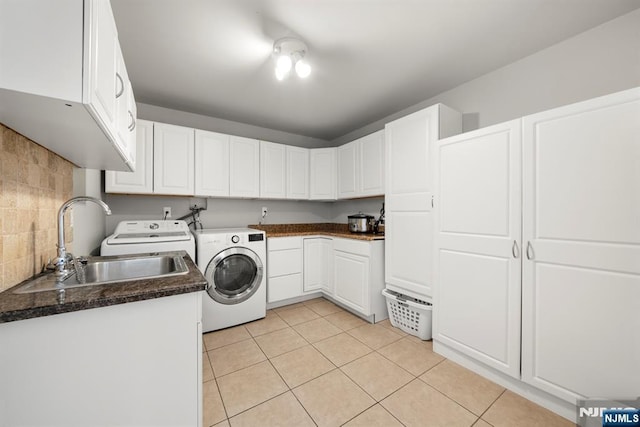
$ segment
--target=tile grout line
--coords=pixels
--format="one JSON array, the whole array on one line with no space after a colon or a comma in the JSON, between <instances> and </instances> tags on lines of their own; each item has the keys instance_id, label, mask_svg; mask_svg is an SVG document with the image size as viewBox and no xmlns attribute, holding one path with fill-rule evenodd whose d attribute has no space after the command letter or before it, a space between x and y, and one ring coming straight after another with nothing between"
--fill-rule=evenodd
<instances>
[{"instance_id":1,"label":"tile grout line","mask_svg":"<svg viewBox=\"0 0 640 427\"><path fill-rule=\"evenodd\" d=\"M482 413L479 417L478 419L481 420L492 426L494 425L490 423L482 418L497 401L507 392L507 389L505 388Z\"/></svg>"},{"instance_id":2,"label":"tile grout line","mask_svg":"<svg viewBox=\"0 0 640 427\"><path fill-rule=\"evenodd\" d=\"M429 387L444 397L452 402L472 415L472 416L477 417L473 424L472 425L476 423L476 422L482 417L477 415L473 412L454 399L448 396L433 386L425 382L425 381L418 377L416 379ZM438 363L438 364L442 363L444 360ZM420 375L424 375L424 372L423 374Z\"/></svg>"}]
</instances>

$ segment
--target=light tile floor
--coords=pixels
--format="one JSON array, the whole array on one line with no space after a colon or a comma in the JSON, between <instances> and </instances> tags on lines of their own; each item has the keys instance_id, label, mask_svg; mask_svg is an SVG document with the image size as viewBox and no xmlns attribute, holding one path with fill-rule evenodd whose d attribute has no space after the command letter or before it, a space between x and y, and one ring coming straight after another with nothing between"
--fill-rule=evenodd
<instances>
[{"instance_id":1,"label":"light tile floor","mask_svg":"<svg viewBox=\"0 0 640 427\"><path fill-rule=\"evenodd\" d=\"M268 311L266 318L243 325L205 334L203 361L204 426L260 426L347 426L351 427L436 426L573 426L570 422L433 352L431 341L422 341L391 326L388 320L372 325L324 299L320 298Z\"/></svg>"}]
</instances>

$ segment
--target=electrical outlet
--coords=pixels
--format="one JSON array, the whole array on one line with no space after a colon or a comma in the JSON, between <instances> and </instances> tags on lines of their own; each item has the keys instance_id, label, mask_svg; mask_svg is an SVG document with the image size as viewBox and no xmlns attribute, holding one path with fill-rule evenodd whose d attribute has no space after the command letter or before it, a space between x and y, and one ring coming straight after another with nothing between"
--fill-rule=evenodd
<instances>
[{"instance_id":1,"label":"electrical outlet","mask_svg":"<svg viewBox=\"0 0 640 427\"><path fill-rule=\"evenodd\" d=\"M265 218L268 212L268 211L267 207L262 207L261 212L262 219L263 218Z\"/></svg>"},{"instance_id":2,"label":"electrical outlet","mask_svg":"<svg viewBox=\"0 0 640 427\"><path fill-rule=\"evenodd\" d=\"M170 219L171 217L171 207L164 207L163 210L163 219Z\"/></svg>"}]
</instances>

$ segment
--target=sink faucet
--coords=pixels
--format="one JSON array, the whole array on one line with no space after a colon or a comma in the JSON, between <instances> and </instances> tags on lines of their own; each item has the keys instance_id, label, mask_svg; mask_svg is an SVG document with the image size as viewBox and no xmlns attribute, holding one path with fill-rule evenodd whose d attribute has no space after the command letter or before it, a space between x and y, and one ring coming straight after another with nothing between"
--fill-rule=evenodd
<instances>
[{"instance_id":1,"label":"sink faucet","mask_svg":"<svg viewBox=\"0 0 640 427\"><path fill-rule=\"evenodd\" d=\"M111 215L111 211L108 205L102 201L92 197L80 196L69 199L61 206L58 213L58 232L57 257L54 262L56 269L55 276L65 276L68 272L68 262L71 257L71 254L67 254L65 246L64 235L64 215L68 208L78 202L83 202L88 201L93 202L101 206L107 215Z\"/></svg>"}]
</instances>

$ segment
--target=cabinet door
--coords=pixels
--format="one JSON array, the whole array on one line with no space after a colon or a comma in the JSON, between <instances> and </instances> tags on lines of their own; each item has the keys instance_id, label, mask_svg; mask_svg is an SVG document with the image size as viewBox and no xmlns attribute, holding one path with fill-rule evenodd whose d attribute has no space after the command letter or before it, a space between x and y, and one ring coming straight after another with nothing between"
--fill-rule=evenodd
<instances>
[{"instance_id":1,"label":"cabinet door","mask_svg":"<svg viewBox=\"0 0 640 427\"><path fill-rule=\"evenodd\" d=\"M385 282L402 290L408 290L422 297L432 298L433 252L433 198L432 169L430 141L435 141L438 136L438 105L417 112L387 124L385 128L385 202L386 206L385 225Z\"/></svg>"},{"instance_id":2,"label":"cabinet door","mask_svg":"<svg viewBox=\"0 0 640 427\"><path fill-rule=\"evenodd\" d=\"M154 193L172 195L194 195L194 129L190 128L166 124L154 123Z\"/></svg>"},{"instance_id":3,"label":"cabinet door","mask_svg":"<svg viewBox=\"0 0 640 427\"><path fill-rule=\"evenodd\" d=\"M230 141L230 197L259 197L260 193L260 146L258 140L243 137L231 136Z\"/></svg>"},{"instance_id":4,"label":"cabinet door","mask_svg":"<svg viewBox=\"0 0 640 427\"><path fill-rule=\"evenodd\" d=\"M433 186L432 182L433 166L431 160L431 142L438 140L438 105L417 112L391 122L385 126L385 145L386 181L385 192L386 207L390 210L429 210L431 206L431 198L433 194Z\"/></svg>"},{"instance_id":5,"label":"cabinet door","mask_svg":"<svg viewBox=\"0 0 640 427\"><path fill-rule=\"evenodd\" d=\"M309 150L305 148L286 146L286 198L291 199L305 200L309 199Z\"/></svg>"},{"instance_id":6,"label":"cabinet door","mask_svg":"<svg viewBox=\"0 0 640 427\"><path fill-rule=\"evenodd\" d=\"M368 288L369 280L369 258L363 256L337 250L333 250L333 257L334 279L334 296L337 300L354 309L366 315L369 314Z\"/></svg>"},{"instance_id":7,"label":"cabinet door","mask_svg":"<svg viewBox=\"0 0 640 427\"><path fill-rule=\"evenodd\" d=\"M432 286L433 282L434 235L433 230L433 215L431 210L425 211L387 211L385 215L385 282L428 298L433 296Z\"/></svg>"},{"instance_id":8,"label":"cabinet door","mask_svg":"<svg viewBox=\"0 0 640 427\"><path fill-rule=\"evenodd\" d=\"M85 65L87 76L83 102L89 105L89 109L96 118L101 121L106 131L113 131L115 137L116 109L116 94L118 90L116 83L117 51L118 40L117 31L109 0L99 0L88 2L89 6L87 10L89 17L90 43Z\"/></svg>"},{"instance_id":9,"label":"cabinet door","mask_svg":"<svg viewBox=\"0 0 640 427\"><path fill-rule=\"evenodd\" d=\"M303 291L306 292L321 290L329 290L329 270L331 239L325 238L308 238L304 240L304 248Z\"/></svg>"},{"instance_id":10,"label":"cabinet door","mask_svg":"<svg viewBox=\"0 0 640 427\"><path fill-rule=\"evenodd\" d=\"M525 244L523 264L522 335L522 379L534 386L573 403L577 397L640 396L640 333L639 304L640 294L640 137L640 88L616 94L525 117L523 121L524 154L523 171L523 240Z\"/></svg>"},{"instance_id":11,"label":"cabinet door","mask_svg":"<svg viewBox=\"0 0 640 427\"><path fill-rule=\"evenodd\" d=\"M356 197L358 186L358 175L356 171L357 157L357 143L354 141L337 148L338 180L338 199L349 198Z\"/></svg>"},{"instance_id":12,"label":"cabinet door","mask_svg":"<svg viewBox=\"0 0 640 427\"><path fill-rule=\"evenodd\" d=\"M438 141L434 151L436 162L436 245L435 262L434 335L436 339L496 369L516 378L520 378L521 230L521 120L506 123Z\"/></svg>"},{"instance_id":13,"label":"cabinet door","mask_svg":"<svg viewBox=\"0 0 640 427\"><path fill-rule=\"evenodd\" d=\"M337 148L325 148L323 149L310 149L310 192L309 199L314 200L336 200L336 164Z\"/></svg>"},{"instance_id":14,"label":"cabinet door","mask_svg":"<svg viewBox=\"0 0 640 427\"><path fill-rule=\"evenodd\" d=\"M260 198L269 198L284 199L286 196L286 178L287 174L286 163L286 146L282 144L278 144L264 141L260 141Z\"/></svg>"},{"instance_id":15,"label":"cabinet door","mask_svg":"<svg viewBox=\"0 0 640 427\"><path fill-rule=\"evenodd\" d=\"M359 140L360 151L359 162L359 192L358 196L375 196L384 194L384 129L364 137Z\"/></svg>"},{"instance_id":16,"label":"cabinet door","mask_svg":"<svg viewBox=\"0 0 640 427\"><path fill-rule=\"evenodd\" d=\"M153 194L153 122L142 120L138 120L136 126L136 152L135 159L136 167L135 172L127 172L105 171L105 192L110 193Z\"/></svg>"},{"instance_id":17,"label":"cabinet door","mask_svg":"<svg viewBox=\"0 0 640 427\"><path fill-rule=\"evenodd\" d=\"M195 195L199 196L222 197L229 197L229 152L230 136L228 135L200 130L195 130Z\"/></svg>"},{"instance_id":18,"label":"cabinet door","mask_svg":"<svg viewBox=\"0 0 640 427\"><path fill-rule=\"evenodd\" d=\"M116 90L115 143L120 149L125 159L135 167L135 131L134 122L135 118L130 108L132 103L130 99L133 95L130 83L122 55L119 45L117 45Z\"/></svg>"}]
</instances>

